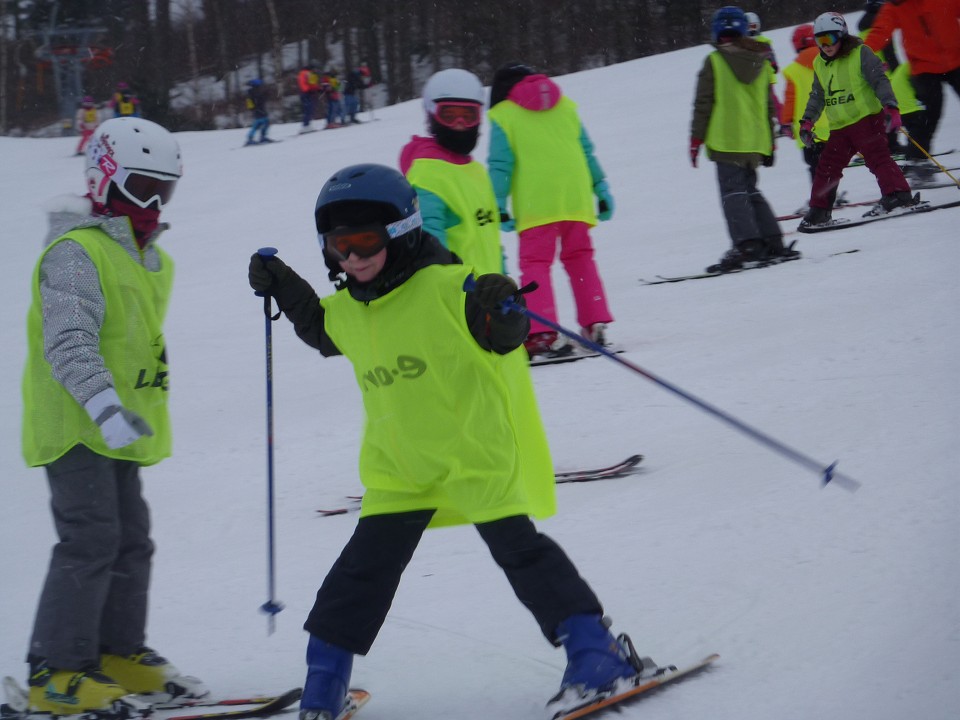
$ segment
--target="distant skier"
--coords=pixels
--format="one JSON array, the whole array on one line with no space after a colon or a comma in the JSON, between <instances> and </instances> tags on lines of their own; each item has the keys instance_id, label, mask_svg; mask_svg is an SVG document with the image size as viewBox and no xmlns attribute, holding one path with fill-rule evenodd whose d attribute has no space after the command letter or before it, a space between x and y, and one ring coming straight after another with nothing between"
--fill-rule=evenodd
<instances>
[{"instance_id":1,"label":"distant skier","mask_svg":"<svg viewBox=\"0 0 960 720\"><path fill-rule=\"evenodd\" d=\"M83 98L76 114L75 121L75 128L80 134L80 140L76 149L75 155L83 155L87 144L100 123L99 115L99 111L92 96L87 95Z\"/></svg>"},{"instance_id":2,"label":"distant skier","mask_svg":"<svg viewBox=\"0 0 960 720\"><path fill-rule=\"evenodd\" d=\"M252 115L252 121L245 144L252 145L258 143L269 143L273 141L267 136L270 124L269 114L266 105L266 93L262 81L258 77L248 81L248 90L246 100L246 106ZM259 132L259 140L254 139Z\"/></svg>"},{"instance_id":3,"label":"distant skier","mask_svg":"<svg viewBox=\"0 0 960 720\"><path fill-rule=\"evenodd\" d=\"M140 101L135 92L133 92L128 83L121 81L117 83L116 90L107 105L114 111L114 117L141 117Z\"/></svg>"},{"instance_id":4,"label":"distant skier","mask_svg":"<svg viewBox=\"0 0 960 720\"><path fill-rule=\"evenodd\" d=\"M302 134L313 131L312 122L318 97L321 92L320 77L315 71L317 64L315 60L311 60L302 67L297 76L297 83L301 107L301 126L298 132Z\"/></svg>"},{"instance_id":5,"label":"distant skier","mask_svg":"<svg viewBox=\"0 0 960 720\"><path fill-rule=\"evenodd\" d=\"M555 512L555 487L551 460L522 343L530 326L526 314L502 311L501 302L509 298L524 304L512 279L497 273L480 274L472 291L463 292L471 272L421 228L416 193L398 171L380 165L356 165L339 170L321 188L314 214L325 261L338 290L320 300L311 286L278 258L252 255L249 268L250 287L273 296L301 339L325 356L344 354L353 364L366 415L359 468L365 491L356 529L321 585L308 618L307 675L301 701L300 720L332 720L344 709L355 655L366 655L382 627L404 571L426 528L472 523L549 643L566 648L568 661L559 692L547 705L552 714L638 676L639 662L627 637L614 638L604 621L602 605L560 546L537 530L529 516L546 517Z\"/></svg>"}]
</instances>

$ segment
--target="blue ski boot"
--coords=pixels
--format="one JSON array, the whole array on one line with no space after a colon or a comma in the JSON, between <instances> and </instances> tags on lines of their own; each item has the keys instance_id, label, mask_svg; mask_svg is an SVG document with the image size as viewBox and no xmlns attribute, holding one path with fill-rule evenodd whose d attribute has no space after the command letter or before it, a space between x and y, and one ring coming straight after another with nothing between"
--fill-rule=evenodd
<instances>
[{"instance_id":1,"label":"blue ski boot","mask_svg":"<svg viewBox=\"0 0 960 720\"><path fill-rule=\"evenodd\" d=\"M573 615L559 624L555 635L565 648L568 661L559 692L546 704L550 718L562 715L593 700L599 696L614 694L621 679L634 678L644 670L643 663L636 655L629 638L622 634L618 640L609 632L607 620L599 615Z\"/></svg>"},{"instance_id":2,"label":"blue ski boot","mask_svg":"<svg viewBox=\"0 0 960 720\"><path fill-rule=\"evenodd\" d=\"M352 668L353 654L335 645L331 644L311 635L309 641L306 655L308 672L300 702L299 720L335 720L345 707Z\"/></svg>"}]
</instances>

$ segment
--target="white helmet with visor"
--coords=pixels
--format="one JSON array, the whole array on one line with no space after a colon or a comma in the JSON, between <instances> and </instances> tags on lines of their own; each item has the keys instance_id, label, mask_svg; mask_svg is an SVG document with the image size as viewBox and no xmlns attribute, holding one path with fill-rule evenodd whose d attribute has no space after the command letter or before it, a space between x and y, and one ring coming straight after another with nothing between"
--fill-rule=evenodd
<instances>
[{"instance_id":1,"label":"white helmet with visor","mask_svg":"<svg viewBox=\"0 0 960 720\"><path fill-rule=\"evenodd\" d=\"M467 70L456 68L450 68L436 73L429 78L423 89L423 101L426 112L445 126L460 130L477 126L480 122L484 97L484 88L478 77Z\"/></svg>"},{"instance_id":2,"label":"white helmet with visor","mask_svg":"<svg viewBox=\"0 0 960 720\"><path fill-rule=\"evenodd\" d=\"M121 117L107 120L98 127L86 148L86 179L91 198L97 203L106 204L111 186L115 186L126 199L142 208L154 206L160 211L169 201L182 172L181 152L177 141L169 131L154 122L136 117Z\"/></svg>"}]
</instances>

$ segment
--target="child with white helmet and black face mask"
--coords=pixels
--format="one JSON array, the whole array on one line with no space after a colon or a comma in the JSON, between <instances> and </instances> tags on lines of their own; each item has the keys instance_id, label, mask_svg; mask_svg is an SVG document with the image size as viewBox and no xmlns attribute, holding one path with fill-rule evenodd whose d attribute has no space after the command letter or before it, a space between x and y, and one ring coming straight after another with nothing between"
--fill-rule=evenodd
<instances>
[{"instance_id":1,"label":"child with white helmet and black face mask","mask_svg":"<svg viewBox=\"0 0 960 720\"><path fill-rule=\"evenodd\" d=\"M478 141L484 98L484 89L478 77L466 70L453 68L438 72L429 78L423 89L423 100L429 137L415 136L401 150L399 167L417 193L424 229L479 273L503 272L505 268L500 237L499 213L492 185L485 167L470 156Z\"/></svg>"},{"instance_id":2,"label":"child with white helmet and black face mask","mask_svg":"<svg viewBox=\"0 0 960 720\"><path fill-rule=\"evenodd\" d=\"M54 547L30 642L29 711L60 716L91 712L103 717L133 717L144 707L126 697L132 694L158 701L203 696L208 692L197 679L185 676L144 644L152 546L148 506L141 492L140 466L155 464L171 454L171 433L167 405L167 369L163 322L172 284L172 261L155 243L163 228L158 219L182 172L179 144L170 132L155 123L135 117L109 119L98 127L86 148L87 197L60 197L51 208L50 231L32 280L32 302L28 316L28 353L23 383L23 454L28 466L45 468L59 543Z\"/></svg>"},{"instance_id":3,"label":"child with white helmet and black face mask","mask_svg":"<svg viewBox=\"0 0 960 720\"><path fill-rule=\"evenodd\" d=\"M832 207L843 172L853 155L860 152L868 169L875 177L882 194L881 201L865 214L875 216L910 208L918 204L900 167L891 157L887 135L902 126L898 102L880 59L858 38L850 35L844 17L837 12L826 12L817 17L814 23L814 39L820 51L813 64L814 78L809 98L800 123L799 137L808 148L814 143L814 125L823 113L830 124L830 134L817 164L807 213L800 224L800 231L827 225L832 221Z\"/></svg>"}]
</instances>

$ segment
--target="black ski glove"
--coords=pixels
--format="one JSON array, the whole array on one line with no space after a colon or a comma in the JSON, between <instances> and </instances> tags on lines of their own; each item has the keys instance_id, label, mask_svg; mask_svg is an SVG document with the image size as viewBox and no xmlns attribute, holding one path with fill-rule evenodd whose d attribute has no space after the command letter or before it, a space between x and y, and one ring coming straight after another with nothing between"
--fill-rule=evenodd
<instances>
[{"instance_id":1,"label":"black ski glove","mask_svg":"<svg viewBox=\"0 0 960 720\"><path fill-rule=\"evenodd\" d=\"M289 278L292 273L291 269L281 260L275 256L264 257L258 253L254 253L251 258L248 270L248 279L250 285L258 294L276 296L279 287Z\"/></svg>"},{"instance_id":2,"label":"black ski glove","mask_svg":"<svg viewBox=\"0 0 960 720\"><path fill-rule=\"evenodd\" d=\"M474 294L478 303L482 309L488 312L499 310L502 302L515 296L518 291L518 285L510 278L501 274L487 274L477 277Z\"/></svg>"}]
</instances>

